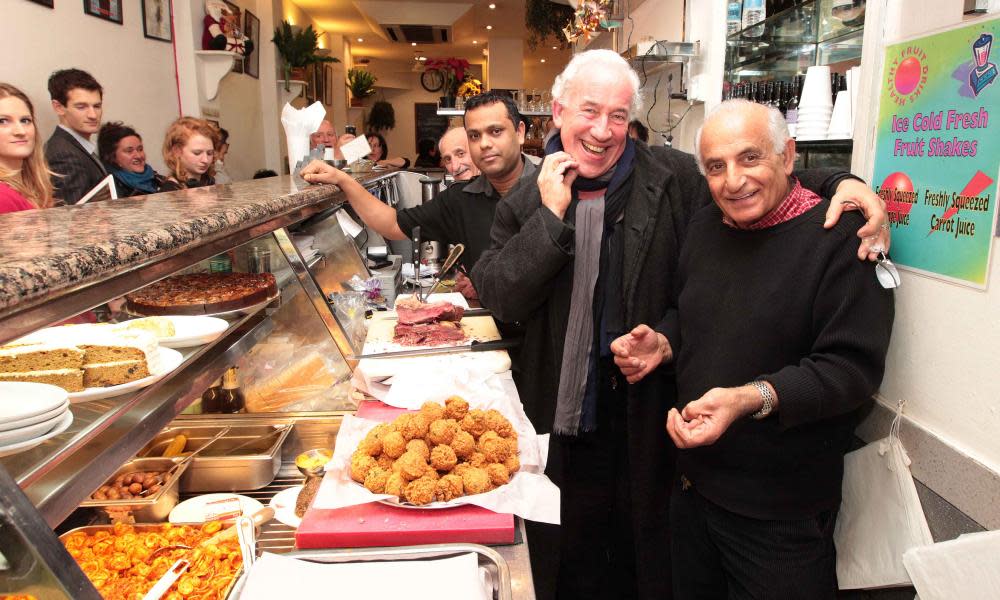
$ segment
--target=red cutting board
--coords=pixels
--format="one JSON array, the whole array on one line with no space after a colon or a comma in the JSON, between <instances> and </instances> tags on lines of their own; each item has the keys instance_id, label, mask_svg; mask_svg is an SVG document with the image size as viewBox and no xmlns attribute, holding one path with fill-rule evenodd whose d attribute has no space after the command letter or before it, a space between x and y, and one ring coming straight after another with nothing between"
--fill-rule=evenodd
<instances>
[{"instance_id":1,"label":"red cutting board","mask_svg":"<svg viewBox=\"0 0 1000 600\"><path fill-rule=\"evenodd\" d=\"M515 538L514 517L510 514L499 514L474 505L465 505L447 509L427 510L401 508L377 503L371 503L337 509L309 509L295 534L296 547L300 549L394 546L441 543L467 542L485 544L512 544ZM406 411L377 401L363 401L356 412L358 417L382 421L390 421Z\"/></svg>"}]
</instances>

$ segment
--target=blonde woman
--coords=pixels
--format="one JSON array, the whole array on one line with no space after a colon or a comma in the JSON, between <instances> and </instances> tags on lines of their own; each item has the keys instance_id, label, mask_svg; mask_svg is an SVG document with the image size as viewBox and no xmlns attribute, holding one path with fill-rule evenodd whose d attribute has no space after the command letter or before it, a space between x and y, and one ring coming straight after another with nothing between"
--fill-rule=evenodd
<instances>
[{"instance_id":1,"label":"blonde woman","mask_svg":"<svg viewBox=\"0 0 1000 600\"><path fill-rule=\"evenodd\" d=\"M168 129L163 143L163 157L170 172L159 191L169 191L214 185L215 165L215 149L220 140L218 129L206 120L189 117L178 118Z\"/></svg>"},{"instance_id":2,"label":"blonde woman","mask_svg":"<svg viewBox=\"0 0 1000 600\"><path fill-rule=\"evenodd\" d=\"M35 125L35 115L33 105L25 94L15 87L5 83L0 83L0 213L53 207L54 201L50 173Z\"/></svg>"}]
</instances>

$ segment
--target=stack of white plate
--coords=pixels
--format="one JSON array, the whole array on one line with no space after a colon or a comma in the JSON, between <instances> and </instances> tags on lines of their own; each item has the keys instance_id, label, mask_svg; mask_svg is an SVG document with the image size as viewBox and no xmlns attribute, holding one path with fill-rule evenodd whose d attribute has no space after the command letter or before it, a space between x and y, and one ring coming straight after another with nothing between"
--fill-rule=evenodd
<instances>
[{"instance_id":1,"label":"stack of white plate","mask_svg":"<svg viewBox=\"0 0 1000 600\"><path fill-rule=\"evenodd\" d=\"M66 430L73 421L73 417L67 392L61 388L53 385L23 382L0 382L0 452L0 456L8 456L34 447Z\"/></svg>"},{"instance_id":2,"label":"stack of white plate","mask_svg":"<svg viewBox=\"0 0 1000 600\"><path fill-rule=\"evenodd\" d=\"M820 140L826 140L833 110L832 95L829 66L814 66L808 68L800 97L796 133L797 141Z\"/></svg>"}]
</instances>

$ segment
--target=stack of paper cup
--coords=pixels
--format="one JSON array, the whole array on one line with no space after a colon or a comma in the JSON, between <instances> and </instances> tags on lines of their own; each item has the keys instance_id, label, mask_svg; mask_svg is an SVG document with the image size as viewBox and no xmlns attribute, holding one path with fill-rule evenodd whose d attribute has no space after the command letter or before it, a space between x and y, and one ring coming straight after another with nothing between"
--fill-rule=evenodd
<instances>
[{"instance_id":1,"label":"stack of paper cup","mask_svg":"<svg viewBox=\"0 0 1000 600\"><path fill-rule=\"evenodd\" d=\"M800 97L796 135L797 139L801 141L826 139L833 110L832 93L829 66L813 66L808 68Z\"/></svg>"},{"instance_id":2,"label":"stack of paper cup","mask_svg":"<svg viewBox=\"0 0 1000 600\"><path fill-rule=\"evenodd\" d=\"M853 118L850 103L850 92L846 91L841 91L837 93L837 97L830 121L827 138L830 139L848 139L852 138L852 129Z\"/></svg>"}]
</instances>

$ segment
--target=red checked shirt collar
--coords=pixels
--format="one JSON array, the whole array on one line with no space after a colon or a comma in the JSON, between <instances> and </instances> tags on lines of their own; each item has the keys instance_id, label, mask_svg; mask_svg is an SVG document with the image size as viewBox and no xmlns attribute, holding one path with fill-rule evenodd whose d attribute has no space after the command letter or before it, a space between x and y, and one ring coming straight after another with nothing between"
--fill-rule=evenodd
<instances>
[{"instance_id":1,"label":"red checked shirt collar","mask_svg":"<svg viewBox=\"0 0 1000 600\"><path fill-rule=\"evenodd\" d=\"M748 230L758 230L771 227L792 219L806 212L821 202L821 197L809 190L802 187L798 179L794 178L795 184L789 194L776 208L756 222L744 228ZM735 223L724 215L722 220L726 225L735 228Z\"/></svg>"}]
</instances>

